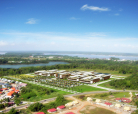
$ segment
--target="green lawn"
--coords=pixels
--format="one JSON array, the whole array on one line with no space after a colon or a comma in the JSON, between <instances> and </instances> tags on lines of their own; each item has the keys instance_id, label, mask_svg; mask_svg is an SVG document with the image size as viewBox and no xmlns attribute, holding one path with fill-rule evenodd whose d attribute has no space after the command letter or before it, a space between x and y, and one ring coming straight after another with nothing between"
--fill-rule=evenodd
<instances>
[{"instance_id":1,"label":"green lawn","mask_svg":"<svg viewBox=\"0 0 138 114\"><path fill-rule=\"evenodd\" d=\"M36 96L33 96L26 100L27 101L35 102L38 101L45 99L56 97L57 97L58 94L67 95L68 94L72 94L72 93L59 90L58 90L51 88L48 89L54 90L55 91L49 94L50 95L46 94L41 94L41 92L37 92L39 91L35 88L36 86L44 88L49 88L48 87L46 87L38 85L32 84L29 83L29 85L35 86L34 87L34 88L30 90L36 94ZM22 97L22 93L20 97L22 100L22 98L24 95Z\"/></svg>"},{"instance_id":2,"label":"green lawn","mask_svg":"<svg viewBox=\"0 0 138 114\"><path fill-rule=\"evenodd\" d=\"M46 99L56 97L59 95L57 94L67 95L65 94L70 94L72 93L67 93L66 91L66 93L63 91L56 91L58 92L54 92L49 95L44 94L46 95L38 95L34 97L32 97L26 101L29 101L34 102Z\"/></svg>"},{"instance_id":3,"label":"green lawn","mask_svg":"<svg viewBox=\"0 0 138 114\"><path fill-rule=\"evenodd\" d=\"M74 87L74 89L72 89L78 91L79 89L79 92L84 92L97 91L107 91L103 89L102 89L89 86L85 85L81 85L81 86Z\"/></svg>"},{"instance_id":4,"label":"green lawn","mask_svg":"<svg viewBox=\"0 0 138 114\"><path fill-rule=\"evenodd\" d=\"M112 87L109 83L111 82L107 82L105 83L97 85L103 87L104 87L112 89L120 90L121 89L115 88L113 85Z\"/></svg>"},{"instance_id":5,"label":"green lawn","mask_svg":"<svg viewBox=\"0 0 138 114\"><path fill-rule=\"evenodd\" d=\"M37 91L34 87L33 92L35 92L37 96L33 97L32 97L26 101L32 101L32 102L36 101L40 101L41 100L50 98L55 97L57 97L58 94L67 95L68 94L72 94L70 92L60 91L61 90L56 90L56 92L54 92L49 95L45 94L46 95L40 95L38 91L37 93ZM73 91L84 92L97 91L106 91L106 90L93 87L85 85L82 85L80 86L75 87L74 86Z\"/></svg>"},{"instance_id":6,"label":"green lawn","mask_svg":"<svg viewBox=\"0 0 138 114\"><path fill-rule=\"evenodd\" d=\"M117 98L118 96L120 98L121 96L121 98L125 96L126 97L130 97L130 96L129 92L120 92L116 94L113 95ZM135 95L134 91L133 93L132 91L133 97Z\"/></svg>"}]
</instances>

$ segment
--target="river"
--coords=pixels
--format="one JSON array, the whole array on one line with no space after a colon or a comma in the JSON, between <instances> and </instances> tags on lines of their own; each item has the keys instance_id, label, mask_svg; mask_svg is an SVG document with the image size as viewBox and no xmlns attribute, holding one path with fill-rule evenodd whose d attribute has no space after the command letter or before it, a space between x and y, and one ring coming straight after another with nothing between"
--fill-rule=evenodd
<instances>
[{"instance_id":1,"label":"river","mask_svg":"<svg viewBox=\"0 0 138 114\"><path fill-rule=\"evenodd\" d=\"M13 68L17 69L23 67L28 67L35 66L33 67L38 66L49 66L59 64L69 64L66 62L48 62L50 63L46 63L32 64L22 64L10 65L6 64L8 65L0 65L0 68Z\"/></svg>"},{"instance_id":2,"label":"river","mask_svg":"<svg viewBox=\"0 0 138 114\"><path fill-rule=\"evenodd\" d=\"M138 60L138 56L126 56L112 55L101 55L87 54L66 54L52 53L44 53L44 55L60 55L65 56L63 55L67 56L71 56L74 57L74 56L86 58L92 58L90 59L94 58L103 59L108 59L112 57L119 58L121 60Z\"/></svg>"}]
</instances>

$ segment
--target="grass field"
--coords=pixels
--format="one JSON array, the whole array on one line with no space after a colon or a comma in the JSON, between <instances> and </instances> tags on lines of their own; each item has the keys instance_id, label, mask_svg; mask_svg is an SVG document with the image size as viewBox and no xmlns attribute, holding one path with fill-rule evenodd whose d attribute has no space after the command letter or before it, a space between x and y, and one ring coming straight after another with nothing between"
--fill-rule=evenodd
<instances>
[{"instance_id":1,"label":"grass field","mask_svg":"<svg viewBox=\"0 0 138 114\"><path fill-rule=\"evenodd\" d=\"M114 88L116 87L112 86L109 84L111 82L107 82L105 83L97 85L103 87L104 87L112 89L121 90L118 88Z\"/></svg>"},{"instance_id":2,"label":"grass field","mask_svg":"<svg viewBox=\"0 0 138 114\"><path fill-rule=\"evenodd\" d=\"M85 107L82 109L83 110L79 112L82 114L116 114L116 113L109 110L97 107L89 106L89 105Z\"/></svg>"},{"instance_id":3,"label":"grass field","mask_svg":"<svg viewBox=\"0 0 138 114\"><path fill-rule=\"evenodd\" d=\"M73 68L75 69L60 69L62 70L75 71L75 70L82 71L92 71L104 73L109 73L113 75L126 76L131 76L131 74L124 74L120 73L117 71L106 70L98 69L77 69Z\"/></svg>"},{"instance_id":4,"label":"grass field","mask_svg":"<svg viewBox=\"0 0 138 114\"><path fill-rule=\"evenodd\" d=\"M49 95L45 94L41 94L41 92L37 92L39 91L35 88L36 85L34 84L30 84L35 86L34 87L34 89L33 87L32 92L33 92L38 96L34 96L33 98L33 96L25 101L29 101L34 102L39 101L45 99L56 97L57 97L58 94L67 95L68 94L72 94L72 93L59 90L58 90L51 88L48 89L56 90L54 92ZM49 88L47 87L45 87L38 85L37 86L45 88ZM19 97L22 98L22 95Z\"/></svg>"},{"instance_id":5,"label":"grass field","mask_svg":"<svg viewBox=\"0 0 138 114\"><path fill-rule=\"evenodd\" d=\"M102 89L89 86L85 85L81 85L81 86L74 87L75 90L78 90L79 88L80 92L84 92L97 91L107 91L103 89Z\"/></svg>"},{"instance_id":6,"label":"grass field","mask_svg":"<svg viewBox=\"0 0 138 114\"><path fill-rule=\"evenodd\" d=\"M67 95L65 94L70 94L72 93L67 93L66 91L66 93L63 91L56 91L58 92L54 92L49 95L44 94L46 95L40 95L38 92L37 95L38 96L32 97L31 98L26 101L29 101L34 102L46 99L56 97L59 95L57 94Z\"/></svg>"}]
</instances>

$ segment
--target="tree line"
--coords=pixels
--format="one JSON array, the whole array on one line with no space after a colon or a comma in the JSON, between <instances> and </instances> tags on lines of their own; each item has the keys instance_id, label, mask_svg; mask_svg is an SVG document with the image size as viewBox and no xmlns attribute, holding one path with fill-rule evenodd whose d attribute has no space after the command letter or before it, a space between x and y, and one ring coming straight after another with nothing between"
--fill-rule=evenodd
<instances>
[{"instance_id":1,"label":"tree line","mask_svg":"<svg viewBox=\"0 0 138 114\"><path fill-rule=\"evenodd\" d=\"M123 62L118 61L106 60L95 59L91 60L77 59L75 60L66 60L66 62L70 63L68 64L61 64L50 66L45 66L29 67L24 67L17 69L10 69L0 68L0 76L10 75L21 74L31 73L36 71L38 70L42 70L59 69L76 69L74 68L79 69L98 69L114 71L118 71L118 73L127 74L127 73L132 74L136 73L138 70L138 61L121 61Z\"/></svg>"}]
</instances>

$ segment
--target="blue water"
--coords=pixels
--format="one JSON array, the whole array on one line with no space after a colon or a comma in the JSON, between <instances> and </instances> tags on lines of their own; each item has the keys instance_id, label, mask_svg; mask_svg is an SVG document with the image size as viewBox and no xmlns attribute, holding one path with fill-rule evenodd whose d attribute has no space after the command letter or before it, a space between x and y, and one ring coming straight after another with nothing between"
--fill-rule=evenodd
<instances>
[{"instance_id":1,"label":"blue water","mask_svg":"<svg viewBox=\"0 0 138 114\"><path fill-rule=\"evenodd\" d=\"M95 58L104 59L108 59L112 57L119 58L121 61L122 59L129 60L138 60L138 57L136 56L122 56L108 55L100 55L86 54L66 54L52 53L44 53L44 55L60 55L73 56L74 58L74 56L86 58Z\"/></svg>"},{"instance_id":2,"label":"blue water","mask_svg":"<svg viewBox=\"0 0 138 114\"><path fill-rule=\"evenodd\" d=\"M59 64L69 64L66 62L48 62L50 63L46 63L42 64L44 63L36 64L26 64L12 65L0 65L0 68L13 68L17 69L22 67L26 67L37 66L49 66Z\"/></svg>"}]
</instances>

